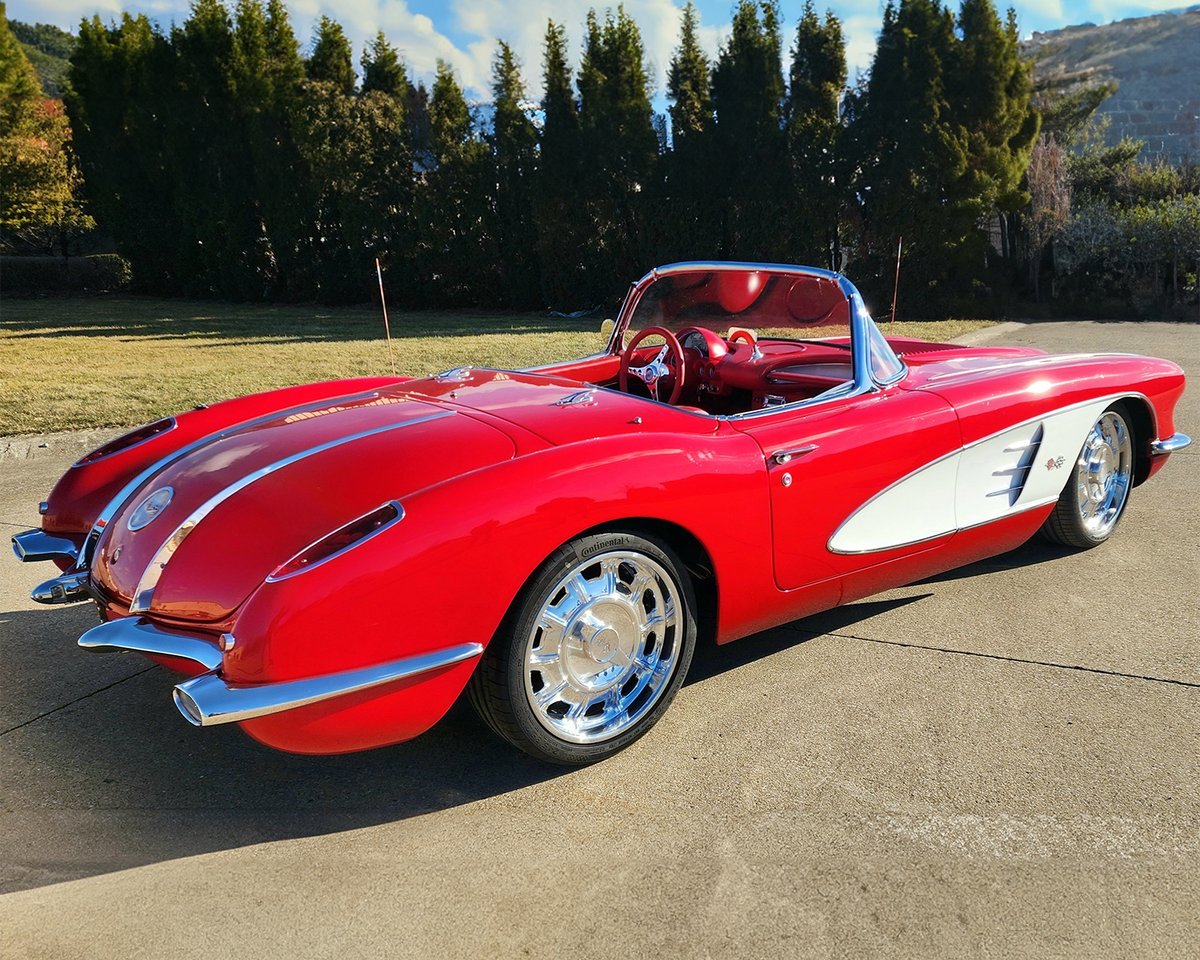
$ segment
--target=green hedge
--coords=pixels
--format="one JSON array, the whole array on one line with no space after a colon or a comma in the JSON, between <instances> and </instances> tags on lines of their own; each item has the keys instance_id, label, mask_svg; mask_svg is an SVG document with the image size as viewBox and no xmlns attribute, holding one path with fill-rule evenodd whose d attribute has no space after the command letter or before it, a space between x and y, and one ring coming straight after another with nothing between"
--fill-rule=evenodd
<instances>
[{"instance_id":1,"label":"green hedge","mask_svg":"<svg viewBox=\"0 0 1200 960\"><path fill-rule=\"evenodd\" d=\"M117 254L108 253L69 258L22 256L0 256L0 294L22 296L69 293L101 293L121 290L129 285L131 277L129 263Z\"/></svg>"}]
</instances>

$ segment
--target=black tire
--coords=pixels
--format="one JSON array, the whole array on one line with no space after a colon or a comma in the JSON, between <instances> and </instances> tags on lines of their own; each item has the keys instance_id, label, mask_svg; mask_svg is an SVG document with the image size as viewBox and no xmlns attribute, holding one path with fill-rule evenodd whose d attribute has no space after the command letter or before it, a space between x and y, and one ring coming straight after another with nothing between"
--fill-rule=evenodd
<instances>
[{"instance_id":1,"label":"black tire","mask_svg":"<svg viewBox=\"0 0 1200 960\"><path fill-rule=\"evenodd\" d=\"M1136 439L1129 414L1120 402L1110 406L1100 415L1088 436L1072 468L1071 474L1053 510L1038 532L1049 541L1077 549L1090 549L1108 540L1114 532L1126 509L1132 484ZM1080 508L1080 490L1086 479L1088 471L1087 460L1094 432L1108 418L1109 423L1118 424L1125 435L1124 492L1112 508L1112 516L1101 524L1086 521Z\"/></svg>"},{"instance_id":2,"label":"black tire","mask_svg":"<svg viewBox=\"0 0 1200 960\"><path fill-rule=\"evenodd\" d=\"M651 536L622 531L612 531L577 538L556 550L532 577L489 646L468 687L469 699L479 715L498 735L525 752L543 761L572 766L591 764L611 756L643 736L665 713L685 678L696 644L695 600L690 576L669 545ZM553 711L560 703L535 707L533 702L542 689L552 693L549 680L539 689L534 686L544 674L533 661L545 645L554 669L565 675L571 664L593 665L587 656L595 654L594 642L602 656L611 648L610 661L597 660L595 679L614 676L607 695L622 703L628 687L633 700L626 710L615 712L611 734L597 726L596 740L575 743L553 728L569 724L566 709L557 719ZM601 561L614 570L613 591L626 590L618 599L614 593L581 601L572 618L563 618L562 639L553 645L542 637L541 625L556 603L571 604L575 595L563 583L579 577L585 585L601 584ZM632 611L629 616L653 620L657 606L670 615L660 637L650 632L644 644L633 638L644 635L622 620L622 600ZM607 723L604 704L592 704L572 722ZM563 697L575 697L577 711L583 698L600 695L600 688L589 691L576 688L574 673ZM635 603L631 584L638 585L648 570L653 576ZM585 631L584 623L602 625L583 641L569 627ZM639 703L657 672L664 674ZM641 665L643 658L658 665L654 670ZM629 726L618 727L623 713ZM626 556L643 560L621 563Z\"/></svg>"}]
</instances>

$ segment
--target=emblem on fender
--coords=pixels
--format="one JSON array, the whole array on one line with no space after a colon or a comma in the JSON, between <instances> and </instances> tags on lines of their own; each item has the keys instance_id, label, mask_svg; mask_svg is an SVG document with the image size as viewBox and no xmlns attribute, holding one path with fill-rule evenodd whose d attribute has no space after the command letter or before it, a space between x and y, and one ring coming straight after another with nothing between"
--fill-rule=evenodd
<instances>
[{"instance_id":1,"label":"emblem on fender","mask_svg":"<svg viewBox=\"0 0 1200 960\"><path fill-rule=\"evenodd\" d=\"M165 486L154 491L138 505L127 522L127 526L130 531L136 531L148 525L161 513L172 500L174 493L173 487Z\"/></svg>"},{"instance_id":2,"label":"emblem on fender","mask_svg":"<svg viewBox=\"0 0 1200 960\"><path fill-rule=\"evenodd\" d=\"M1065 461L1065 457L1061 455L1055 458L1053 457L1047 460L1046 465L1046 469L1049 470L1057 469L1062 467Z\"/></svg>"}]
</instances>

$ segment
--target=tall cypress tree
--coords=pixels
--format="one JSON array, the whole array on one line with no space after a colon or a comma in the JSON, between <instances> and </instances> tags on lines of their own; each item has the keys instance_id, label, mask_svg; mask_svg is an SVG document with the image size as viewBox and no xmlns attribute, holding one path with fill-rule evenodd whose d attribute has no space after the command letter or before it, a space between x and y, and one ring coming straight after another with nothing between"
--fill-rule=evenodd
<instances>
[{"instance_id":1,"label":"tall cypress tree","mask_svg":"<svg viewBox=\"0 0 1200 960\"><path fill-rule=\"evenodd\" d=\"M579 73L580 115L586 176L597 198L619 199L644 188L651 178L658 150L647 86L640 33L635 22L620 6L615 17L610 11L602 23L593 9L588 15L585 49Z\"/></svg>"},{"instance_id":2,"label":"tall cypress tree","mask_svg":"<svg viewBox=\"0 0 1200 960\"><path fill-rule=\"evenodd\" d=\"M712 192L719 182L712 168L716 156L711 79L712 64L699 43L699 15L693 1L689 0L683 14L679 44L674 53L667 72L668 110L671 122L670 148L664 158L662 191L666 196L658 202L651 221L659 230L652 259L658 261L714 257L718 249L721 218L712 201Z\"/></svg>"},{"instance_id":3,"label":"tall cypress tree","mask_svg":"<svg viewBox=\"0 0 1200 960\"><path fill-rule=\"evenodd\" d=\"M499 41L492 66L494 115L491 142L494 171L493 229L502 274L501 283L505 299L509 305L529 307L540 301L539 261L532 203L537 173L537 133L525 109L525 89L518 60L507 43Z\"/></svg>"},{"instance_id":4,"label":"tall cypress tree","mask_svg":"<svg viewBox=\"0 0 1200 960\"><path fill-rule=\"evenodd\" d=\"M380 31L362 55L363 83L358 107L374 143L373 154L365 165L362 186L355 207L364 244L373 247L381 257L389 275L407 295L416 284L415 224L412 125L407 113L411 86L403 61L394 47Z\"/></svg>"},{"instance_id":5,"label":"tall cypress tree","mask_svg":"<svg viewBox=\"0 0 1200 960\"><path fill-rule=\"evenodd\" d=\"M541 266L542 298L546 304L564 307L577 306L578 280L583 268L583 228L586 223L586 211L581 210L576 194L580 171L580 128L578 107L572 82L565 28L551 20L547 22L543 51L543 96L540 106L544 118L539 157L538 188L534 203L534 213Z\"/></svg>"},{"instance_id":6,"label":"tall cypress tree","mask_svg":"<svg viewBox=\"0 0 1200 960\"><path fill-rule=\"evenodd\" d=\"M259 197L269 239L269 265L267 276L272 298L298 299L311 297L315 294L310 267L311 209L307 201L313 190L310 174L299 149L298 136L303 123L305 69L298 42L282 0L267 0L264 33L265 58L262 67L267 83L267 103L251 124L251 152L255 159Z\"/></svg>"},{"instance_id":7,"label":"tall cypress tree","mask_svg":"<svg viewBox=\"0 0 1200 960\"><path fill-rule=\"evenodd\" d=\"M670 106L672 153L675 159L671 175L683 190L704 180L703 171L713 127L713 106L710 85L711 63L701 47L698 38L699 16L693 0L689 1L684 11L679 45L669 66L667 77Z\"/></svg>"},{"instance_id":8,"label":"tall cypress tree","mask_svg":"<svg viewBox=\"0 0 1200 960\"><path fill-rule=\"evenodd\" d=\"M991 0L963 0L958 18L961 36L953 91L960 122L968 132L969 157L966 189L978 195L984 214L999 216L1005 250L1009 248L1008 233L1015 224L1015 213L1028 202L1028 194L1022 189L1022 180L1029 165L1031 150L1041 122L1032 104L1032 67L1019 57L1019 33L1014 10L1009 9L1007 22L1002 23Z\"/></svg>"},{"instance_id":9,"label":"tall cypress tree","mask_svg":"<svg viewBox=\"0 0 1200 960\"><path fill-rule=\"evenodd\" d=\"M332 84L339 93L348 94L353 92L356 81L352 60L352 49L340 24L322 15L318 24L311 53L306 64L307 74L310 80Z\"/></svg>"},{"instance_id":10,"label":"tall cypress tree","mask_svg":"<svg viewBox=\"0 0 1200 960\"><path fill-rule=\"evenodd\" d=\"M495 262L494 250L487 249L486 204L487 147L477 135L463 90L448 63L439 60L429 105L430 143L434 168L426 174L418 194L420 226L419 250L421 277L430 290L446 304L462 304L495 297L495 276L484 275L482 266Z\"/></svg>"},{"instance_id":11,"label":"tall cypress tree","mask_svg":"<svg viewBox=\"0 0 1200 960\"><path fill-rule=\"evenodd\" d=\"M862 197L866 235L868 288L872 274L878 300L889 297L898 239L904 240L903 300L914 310L937 310L944 299L945 282L954 275L981 212L981 205L964 187L968 156L967 131L958 123L948 95L947 79L956 57L953 15L936 0L902 0L888 4L865 95L853 125L856 159L861 172L857 187Z\"/></svg>"},{"instance_id":12,"label":"tall cypress tree","mask_svg":"<svg viewBox=\"0 0 1200 960\"><path fill-rule=\"evenodd\" d=\"M375 90L397 98L407 97L408 81L404 65L397 51L388 41L383 32L379 31L369 47L365 49L360 62L363 69L362 91L365 94Z\"/></svg>"},{"instance_id":13,"label":"tall cypress tree","mask_svg":"<svg viewBox=\"0 0 1200 960\"><path fill-rule=\"evenodd\" d=\"M845 166L841 154L842 125L838 112L847 77L845 50L840 21L829 11L823 21L816 14L811 0L807 0L797 30L790 71L786 114L788 147L792 166L794 214L794 255L805 262L824 263L834 269L840 268L840 221L846 197Z\"/></svg>"},{"instance_id":14,"label":"tall cypress tree","mask_svg":"<svg viewBox=\"0 0 1200 960\"><path fill-rule=\"evenodd\" d=\"M173 104L174 58L165 38L142 16L124 15L119 24L107 28L97 16L81 23L78 40L71 55L70 84L65 101L88 197L99 221L113 237L118 249L131 263L135 282L143 289L175 294L182 292L182 276L190 249L195 245L178 210L177 186L181 173L169 163L163 122Z\"/></svg>"},{"instance_id":15,"label":"tall cypress tree","mask_svg":"<svg viewBox=\"0 0 1200 960\"><path fill-rule=\"evenodd\" d=\"M654 129L640 34L636 24L620 6L615 16L610 11L601 23L594 10L589 12L585 46L578 77L582 155L581 186L591 224L583 246L588 267L581 282L594 300L613 297L621 291L618 277L626 278L643 267L653 245L643 229L645 210L644 192L652 185L658 158L658 138Z\"/></svg>"},{"instance_id":16,"label":"tall cypress tree","mask_svg":"<svg viewBox=\"0 0 1200 960\"><path fill-rule=\"evenodd\" d=\"M720 52L714 71L712 84L719 162L717 182L728 185L725 197L726 217L722 252L729 257L749 259L779 259L790 233L785 205L779 201L788 193L789 173L782 117L785 90L782 66L782 45L778 4L773 0L757 4L750 0L741 0L734 13L730 36Z\"/></svg>"},{"instance_id":17,"label":"tall cypress tree","mask_svg":"<svg viewBox=\"0 0 1200 960\"><path fill-rule=\"evenodd\" d=\"M165 139L171 162L178 172L176 184L184 235L190 239L190 255L181 276L185 289L194 294L244 298L262 294L262 286L250 261L259 233L255 209L253 173L246 162L247 148L238 97L234 31L231 16L220 0L197 0L188 19L172 32L176 76L174 108L169 111Z\"/></svg>"},{"instance_id":18,"label":"tall cypress tree","mask_svg":"<svg viewBox=\"0 0 1200 960\"><path fill-rule=\"evenodd\" d=\"M679 154L686 154L691 143L699 142L711 130L713 118L710 88L710 75L711 65L700 45L698 36L699 16L693 0L689 0L684 11L679 44L670 64L667 76L673 150Z\"/></svg>"}]
</instances>

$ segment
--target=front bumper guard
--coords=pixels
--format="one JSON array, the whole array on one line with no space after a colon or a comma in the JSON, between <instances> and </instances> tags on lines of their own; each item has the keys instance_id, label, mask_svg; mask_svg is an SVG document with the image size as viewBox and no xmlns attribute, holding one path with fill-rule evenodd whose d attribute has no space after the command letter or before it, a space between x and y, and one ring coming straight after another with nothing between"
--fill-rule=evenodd
<instances>
[{"instance_id":1,"label":"front bumper guard","mask_svg":"<svg viewBox=\"0 0 1200 960\"><path fill-rule=\"evenodd\" d=\"M310 678L275 683L253 684L230 683L220 676L221 654L214 644L199 638L164 630L144 621L125 618L93 627L78 640L81 647L94 652L130 651L189 659L207 668L208 672L175 685L173 699L182 716L197 727L245 721L298 708L432 672L480 656L484 648L479 643L466 643L377 665Z\"/></svg>"},{"instance_id":2,"label":"front bumper guard","mask_svg":"<svg viewBox=\"0 0 1200 960\"><path fill-rule=\"evenodd\" d=\"M75 564L78 558L78 549L71 539L47 533L39 529L31 529L15 535L11 538L13 552L17 559L23 562L36 562L59 559L68 560Z\"/></svg>"},{"instance_id":3,"label":"front bumper guard","mask_svg":"<svg viewBox=\"0 0 1200 960\"><path fill-rule=\"evenodd\" d=\"M1168 438L1152 441L1150 445L1150 452L1152 456L1162 456L1185 448L1191 444L1192 440L1187 434L1177 433Z\"/></svg>"}]
</instances>

